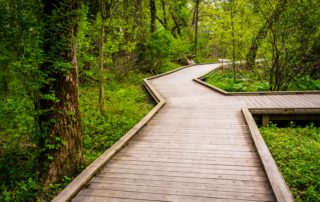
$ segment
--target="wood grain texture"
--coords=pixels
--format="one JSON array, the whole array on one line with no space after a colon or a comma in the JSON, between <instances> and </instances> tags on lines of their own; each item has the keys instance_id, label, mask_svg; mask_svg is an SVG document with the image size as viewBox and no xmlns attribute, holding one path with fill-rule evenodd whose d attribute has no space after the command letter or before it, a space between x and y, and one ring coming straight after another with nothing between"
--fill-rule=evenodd
<instances>
[{"instance_id":1,"label":"wood grain texture","mask_svg":"<svg viewBox=\"0 0 320 202\"><path fill-rule=\"evenodd\" d=\"M294 201L290 191L285 182L267 146L264 141L256 124L251 114L248 109L245 108L241 110L243 111L243 112L249 128L250 130L258 152L260 156L267 174L274 192L278 201L283 202L287 202Z\"/></svg>"},{"instance_id":2,"label":"wood grain texture","mask_svg":"<svg viewBox=\"0 0 320 202\"><path fill-rule=\"evenodd\" d=\"M100 172L96 172L76 196L73 201L269 201L282 200L277 194L277 190L273 190L275 181L270 182L270 175L265 170L263 160L257 150L256 141L251 134L253 129L248 126L242 113L241 108L269 108L275 110L280 107L297 108L320 108L320 95L316 94L290 95L263 95L227 96L210 89L193 81L193 78L197 78L206 73L217 68L220 64L211 64L209 65L197 65L145 80L147 87L157 101L158 96L167 102L132 139L100 169Z\"/></svg>"}]
</instances>

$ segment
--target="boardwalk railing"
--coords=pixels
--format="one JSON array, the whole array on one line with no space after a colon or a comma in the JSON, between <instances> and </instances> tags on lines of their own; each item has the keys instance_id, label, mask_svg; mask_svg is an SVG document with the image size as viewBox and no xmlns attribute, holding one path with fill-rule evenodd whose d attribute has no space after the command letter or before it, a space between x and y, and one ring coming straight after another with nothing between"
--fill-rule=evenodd
<instances>
[{"instance_id":1,"label":"boardwalk railing","mask_svg":"<svg viewBox=\"0 0 320 202\"><path fill-rule=\"evenodd\" d=\"M188 65L165 73L144 79L144 84L146 88L153 98L157 103L157 105L139 122L131 129L119 140L111 147L100 156L83 171L65 188L52 200L55 202L70 201L87 183L105 164L125 146L153 117L165 104L165 100L159 93L152 85L149 80L173 73L182 69L189 67L194 65Z\"/></svg>"},{"instance_id":2,"label":"boardwalk railing","mask_svg":"<svg viewBox=\"0 0 320 202\"><path fill-rule=\"evenodd\" d=\"M293 202L294 200L290 191L273 158L269 150L262 137L253 117L249 110L246 108L242 108L242 111L249 128L251 135L259 155L264 167L275 195L277 199L277 201L282 202Z\"/></svg>"}]
</instances>

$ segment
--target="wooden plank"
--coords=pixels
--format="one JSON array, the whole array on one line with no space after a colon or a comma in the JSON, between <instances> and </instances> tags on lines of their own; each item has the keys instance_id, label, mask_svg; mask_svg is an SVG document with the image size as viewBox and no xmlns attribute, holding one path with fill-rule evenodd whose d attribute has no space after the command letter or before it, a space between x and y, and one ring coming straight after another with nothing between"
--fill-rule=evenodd
<instances>
[{"instance_id":1,"label":"wooden plank","mask_svg":"<svg viewBox=\"0 0 320 202\"><path fill-rule=\"evenodd\" d=\"M236 175L251 176L266 177L264 170L255 171L237 170L216 169L214 170L210 169L182 167L174 167L164 166L144 165L136 165L118 164L115 163L104 166L106 172L111 171L106 168L117 169L128 169L139 170L166 171L173 172L192 173L196 173L213 174L217 174Z\"/></svg>"},{"instance_id":2,"label":"wooden plank","mask_svg":"<svg viewBox=\"0 0 320 202\"><path fill-rule=\"evenodd\" d=\"M266 126L269 125L269 120L270 122L269 118L269 115L262 115L262 126Z\"/></svg>"},{"instance_id":3,"label":"wooden plank","mask_svg":"<svg viewBox=\"0 0 320 202\"><path fill-rule=\"evenodd\" d=\"M234 140L236 139L242 141L250 141L252 140L251 136L249 132L241 133L240 132L236 135L227 135L219 133L202 134L200 133L183 134L165 133L160 132L156 133L157 132L144 133L140 132L138 136L135 138L142 138L151 140L151 139L155 140L158 139L167 140L165 139L172 140L172 139L179 140L186 140L195 139L199 140L200 139L213 139L230 140Z\"/></svg>"},{"instance_id":4,"label":"wooden plank","mask_svg":"<svg viewBox=\"0 0 320 202\"><path fill-rule=\"evenodd\" d=\"M216 146L215 148L211 150L200 148L189 148L185 146L183 147L184 146L174 148L172 147L159 147L152 145L144 145L131 144L126 147L139 150L174 150L178 152L181 151L189 151L202 153L203 152L209 151L222 152L245 153L250 152L254 152L256 151L254 147L254 145L252 148L245 150L236 150L238 149L232 150L227 148L225 149L218 149Z\"/></svg>"},{"instance_id":5,"label":"wooden plank","mask_svg":"<svg viewBox=\"0 0 320 202\"><path fill-rule=\"evenodd\" d=\"M224 158L208 160L204 160L184 159L168 159L170 158L164 159L157 159L145 157L129 157L115 156L114 159L129 161L143 161L162 162L176 162L189 164L195 164L214 165L232 165L245 166L249 166L256 167L260 165L258 164L256 163L258 162L250 161L249 162L250 158L248 161L240 161L232 160Z\"/></svg>"},{"instance_id":6,"label":"wooden plank","mask_svg":"<svg viewBox=\"0 0 320 202\"><path fill-rule=\"evenodd\" d=\"M227 165L213 164L199 164L179 162L171 162L143 161L133 161L135 160L130 161L114 159L113 158L112 163L113 163L125 165L149 165L161 167L172 167L183 168L187 167L190 168L209 169L214 169L233 170L237 170L256 171L263 171L263 169L262 165L252 166Z\"/></svg>"},{"instance_id":7,"label":"wooden plank","mask_svg":"<svg viewBox=\"0 0 320 202\"><path fill-rule=\"evenodd\" d=\"M270 201L274 200L274 196L270 194L258 193L252 193L232 192L228 192L216 190L209 191L205 190L193 189L176 188L170 187L171 188L163 187L156 187L145 185L128 185L124 186L120 184L110 184L92 183L87 187L90 189L107 191L111 190L116 191L121 191L139 193L145 193L160 194L180 196L200 197L209 198L214 198L242 200L253 200L251 199L262 201Z\"/></svg>"},{"instance_id":8,"label":"wooden plank","mask_svg":"<svg viewBox=\"0 0 320 202\"><path fill-rule=\"evenodd\" d=\"M140 138L136 138L131 142L133 143L137 142L146 143L154 143L152 142L171 144L169 143L186 144L191 144L210 145L227 145L246 146L251 146L253 142L251 141L253 140L249 140L229 139L223 139L211 138L207 138L207 140L204 140L197 138L181 140L174 139L172 140L157 138L159 139L150 139Z\"/></svg>"},{"instance_id":9,"label":"wooden plank","mask_svg":"<svg viewBox=\"0 0 320 202\"><path fill-rule=\"evenodd\" d=\"M183 201L190 202L188 201L199 202L204 202L208 201L212 202L213 201L238 202L238 200L229 199L198 197L192 196L174 195L166 194L162 194L134 192L117 191L107 190L102 190L86 189L81 192L80 195L81 196L107 197L116 198L116 197L126 199L136 199L140 200L157 201L157 200L164 201ZM252 200L254 200L253 197Z\"/></svg>"},{"instance_id":10,"label":"wooden plank","mask_svg":"<svg viewBox=\"0 0 320 202\"><path fill-rule=\"evenodd\" d=\"M255 181L261 181L266 182L269 180L264 176L255 176L239 175L224 173L213 173L187 172L177 171L179 172L174 171L152 170L145 170L131 169L119 168L115 169L113 168L105 167L99 174L99 176L103 176L112 173L136 174L140 175L144 174L145 175L155 175L162 176L183 177L187 177L209 179L217 179L234 180Z\"/></svg>"},{"instance_id":11,"label":"wooden plank","mask_svg":"<svg viewBox=\"0 0 320 202\"><path fill-rule=\"evenodd\" d=\"M157 180L132 179L122 178L103 178L95 177L89 182L92 183L110 184L135 185L147 185L155 187L165 187L169 188L172 187L189 189L198 190L203 190L212 191L210 190L223 191L238 192L247 193L258 193L271 194L270 189L271 191L270 187L250 187L244 186L228 185L212 184L200 183L178 182L171 181Z\"/></svg>"},{"instance_id":12,"label":"wooden plank","mask_svg":"<svg viewBox=\"0 0 320 202\"><path fill-rule=\"evenodd\" d=\"M229 145L211 145L191 144L184 144L184 145L173 143L155 143L139 142L135 142L133 143L129 143L130 145L134 145L135 147L152 148L177 148L177 149L181 148L200 149L211 150L230 151L253 151L255 147L251 146L247 146Z\"/></svg>"},{"instance_id":13,"label":"wooden plank","mask_svg":"<svg viewBox=\"0 0 320 202\"><path fill-rule=\"evenodd\" d=\"M320 108L291 108L285 107L287 108L257 108L249 109L250 113L255 114L291 114L320 114Z\"/></svg>"},{"instance_id":14,"label":"wooden plank","mask_svg":"<svg viewBox=\"0 0 320 202\"><path fill-rule=\"evenodd\" d=\"M213 130L215 129L209 130L211 129L205 130L207 131L200 129L191 129L179 128L175 128L175 130L171 128L164 128L158 129L152 128L148 127L150 128L144 128L141 134L155 133L160 134L168 133L178 135L188 135L190 134L195 135L199 134L200 135L211 135L220 134L234 136L241 136L248 135L249 130L248 128L238 129L237 130L231 129L226 130L224 129L219 129Z\"/></svg>"},{"instance_id":15,"label":"wooden plank","mask_svg":"<svg viewBox=\"0 0 320 202\"><path fill-rule=\"evenodd\" d=\"M127 148L120 151L122 152L126 152L130 154L134 154L139 155L143 154L156 155L177 156L179 157L184 156L200 157L211 158L219 157L222 158L230 158L251 159L259 159L259 156L255 153L257 152L229 152L221 151L203 152L199 152L195 151L195 152L188 150L174 150L166 149L168 150L162 149L157 150L153 149L150 150L146 149L133 149Z\"/></svg>"},{"instance_id":16,"label":"wooden plank","mask_svg":"<svg viewBox=\"0 0 320 202\"><path fill-rule=\"evenodd\" d=\"M221 153L226 153L231 154L229 153L236 154L241 154L245 155L249 153L254 153L257 151L254 149L246 151L230 150L210 150L194 148L183 147L179 148L164 148L148 147L144 147L138 146L135 144L130 144L132 145L127 145L126 148L131 149L137 150L154 151L168 151L181 152L200 153L216 154Z\"/></svg>"},{"instance_id":17,"label":"wooden plank","mask_svg":"<svg viewBox=\"0 0 320 202\"><path fill-rule=\"evenodd\" d=\"M190 155L169 155L159 154L155 154L143 153L145 154L131 152L129 153L125 153L121 152L117 157L121 158L122 157L130 159L142 159L142 158L146 160L149 159L156 159L171 160L169 159L178 160L187 160L199 162L209 163L213 161L216 162L226 161L229 162L239 162L253 164L258 164L260 163L260 159L241 158L227 157L222 157L220 156L211 158L207 157Z\"/></svg>"},{"instance_id":18,"label":"wooden plank","mask_svg":"<svg viewBox=\"0 0 320 202\"><path fill-rule=\"evenodd\" d=\"M276 197L278 201L285 202L294 201L290 191L283 178L267 146L264 141L256 124L253 118L248 109L242 109L250 130L257 149L267 174Z\"/></svg>"},{"instance_id":19,"label":"wooden plank","mask_svg":"<svg viewBox=\"0 0 320 202\"><path fill-rule=\"evenodd\" d=\"M252 187L270 187L270 183L265 181L254 181L230 179L214 179L185 177L176 176L154 175L139 174L123 173L105 173L105 174L95 176L98 178L116 178L139 179L148 180L169 181L177 182L194 183L202 183L206 184L225 185L241 186Z\"/></svg>"},{"instance_id":20,"label":"wooden plank","mask_svg":"<svg viewBox=\"0 0 320 202\"><path fill-rule=\"evenodd\" d=\"M112 201L113 202L132 202L147 201L151 201L149 200L136 199L120 198L108 197L90 196L77 196L76 198L71 201L76 202L108 202ZM154 201L163 201L161 200L151 200Z\"/></svg>"}]
</instances>

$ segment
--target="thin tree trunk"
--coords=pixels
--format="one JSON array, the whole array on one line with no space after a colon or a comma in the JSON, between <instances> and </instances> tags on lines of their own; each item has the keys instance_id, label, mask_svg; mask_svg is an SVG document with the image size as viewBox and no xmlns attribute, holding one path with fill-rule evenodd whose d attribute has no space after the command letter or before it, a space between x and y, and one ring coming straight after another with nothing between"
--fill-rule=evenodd
<instances>
[{"instance_id":1,"label":"thin tree trunk","mask_svg":"<svg viewBox=\"0 0 320 202\"><path fill-rule=\"evenodd\" d=\"M156 28L156 7L155 0L150 0L150 16L151 14L150 18L151 20L150 29L151 33L155 32Z\"/></svg>"},{"instance_id":2,"label":"thin tree trunk","mask_svg":"<svg viewBox=\"0 0 320 202\"><path fill-rule=\"evenodd\" d=\"M176 36L174 32L176 28L177 30L177 32L180 37L181 35L181 30L178 20L175 16L173 12L171 11L170 13L173 20L175 24L175 25L172 29L172 33L175 37Z\"/></svg>"},{"instance_id":3,"label":"thin tree trunk","mask_svg":"<svg viewBox=\"0 0 320 202\"><path fill-rule=\"evenodd\" d=\"M134 18L136 23L135 24L134 26L136 27L136 25L141 26L140 21L141 21L141 17L142 1L140 0L135 0L135 14Z\"/></svg>"},{"instance_id":4,"label":"thin tree trunk","mask_svg":"<svg viewBox=\"0 0 320 202\"><path fill-rule=\"evenodd\" d=\"M165 29L167 30L168 28L167 18L166 11L166 5L164 0L161 0L162 5L163 17L163 24Z\"/></svg>"},{"instance_id":5,"label":"thin tree trunk","mask_svg":"<svg viewBox=\"0 0 320 202\"><path fill-rule=\"evenodd\" d=\"M105 113L104 106L104 99L105 95L104 88L104 47L105 41L104 43L105 37L105 21L106 20L102 19L102 23L100 32L99 47L99 103L100 113L103 114Z\"/></svg>"},{"instance_id":6,"label":"thin tree trunk","mask_svg":"<svg viewBox=\"0 0 320 202\"><path fill-rule=\"evenodd\" d=\"M279 19L280 15L285 11L288 1L286 0L279 0L279 2L276 7L274 11L272 13L269 18L267 18L265 23L264 24L259 30L258 34L252 39L251 45L249 49L249 52L247 53L246 60L247 67L252 68L255 66L256 55L261 42L267 35L268 31L273 25L273 19Z\"/></svg>"},{"instance_id":7,"label":"thin tree trunk","mask_svg":"<svg viewBox=\"0 0 320 202\"><path fill-rule=\"evenodd\" d=\"M234 84L236 81L236 74L235 59L235 37L234 22L234 6L232 1L231 16L231 20L232 42L232 62L233 74Z\"/></svg>"},{"instance_id":8,"label":"thin tree trunk","mask_svg":"<svg viewBox=\"0 0 320 202\"><path fill-rule=\"evenodd\" d=\"M42 112L38 119L41 130L41 135L39 139L38 146L40 152L39 161L41 176L44 182L45 189L48 189L50 184L58 182L65 176L73 176L78 170L83 161L82 140L82 132L79 105L78 80L77 52L76 39L78 17L75 12L79 7L79 1L74 0L54 1L44 1L44 10L46 15L44 37L44 51L47 61L41 66L41 70L49 77L47 83L41 88L42 98L39 103L39 107ZM50 99L45 96L54 94L55 99ZM65 29L60 29L61 23Z\"/></svg>"},{"instance_id":9,"label":"thin tree trunk","mask_svg":"<svg viewBox=\"0 0 320 202\"><path fill-rule=\"evenodd\" d=\"M194 53L195 57L197 56L197 52L198 36L198 28L199 12L199 8L200 0L196 0L195 9L195 31L194 46Z\"/></svg>"}]
</instances>

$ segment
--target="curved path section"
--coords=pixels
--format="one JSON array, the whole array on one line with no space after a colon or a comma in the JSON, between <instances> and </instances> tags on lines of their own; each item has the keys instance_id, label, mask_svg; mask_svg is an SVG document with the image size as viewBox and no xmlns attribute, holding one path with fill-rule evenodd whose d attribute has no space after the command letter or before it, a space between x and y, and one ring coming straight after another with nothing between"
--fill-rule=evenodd
<instances>
[{"instance_id":1,"label":"curved path section","mask_svg":"<svg viewBox=\"0 0 320 202\"><path fill-rule=\"evenodd\" d=\"M275 197L255 147L247 125L242 115L241 108L268 107L320 107L320 95L225 96L196 83L192 79L200 76L220 65L197 65L151 80L152 84L166 100L166 104L140 132L130 141L128 145L112 158L99 173L95 175L72 201L209 201L276 201Z\"/></svg>"}]
</instances>

